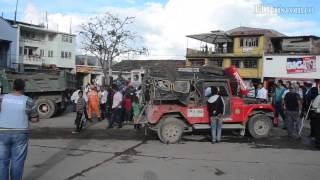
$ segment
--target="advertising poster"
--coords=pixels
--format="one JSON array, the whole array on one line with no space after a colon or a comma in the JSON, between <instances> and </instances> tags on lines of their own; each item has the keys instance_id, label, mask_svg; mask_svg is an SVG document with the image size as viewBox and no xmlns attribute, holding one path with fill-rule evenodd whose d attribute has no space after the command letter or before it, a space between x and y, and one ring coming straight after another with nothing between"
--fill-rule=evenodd
<instances>
[{"instance_id":1,"label":"advertising poster","mask_svg":"<svg viewBox=\"0 0 320 180\"><path fill-rule=\"evenodd\" d=\"M290 74L297 73L301 73L316 72L316 56L307 56L305 57L291 58L287 58L287 73Z\"/></svg>"}]
</instances>

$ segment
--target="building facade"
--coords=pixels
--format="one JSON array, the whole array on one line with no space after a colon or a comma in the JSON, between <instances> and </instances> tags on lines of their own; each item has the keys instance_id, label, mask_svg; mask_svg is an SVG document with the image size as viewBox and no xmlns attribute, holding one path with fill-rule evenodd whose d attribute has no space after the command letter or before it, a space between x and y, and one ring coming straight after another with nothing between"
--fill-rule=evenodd
<instances>
[{"instance_id":1,"label":"building facade","mask_svg":"<svg viewBox=\"0 0 320 180\"><path fill-rule=\"evenodd\" d=\"M269 87L273 84L280 79L284 81L293 81L300 82L301 85L304 82L310 82L319 87L320 81L320 37L314 36L292 36L290 37L279 37L270 39L274 48L270 51L265 53L263 61L264 70L263 73L263 77L264 81Z\"/></svg>"},{"instance_id":2,"label":"building facade","mask_svg":"<svg viewBox=\"0 0 320 180\"><path fill-rule=\"evenodd\" d=\"M78 82L79 87L82 87L88 84L95 84L102 85L103 73L102 68L96 57L87 55L76 55L76 74Z\"/></svg>"},{"instance_id":3,"label":"building facade","mask_svg":"<svg viewBox=\"0 0 320 180\"><path fill-rule=\"evenodd\" d=\"M187 59L186 66L199 66L205 65L216 66L224 68L230 67L232 65L236 66L240 74L244 80L248 80L258 82L262 82L263 64L263 56L265 52L272 48L271 39L273 37L280 37L285 35L273 30L247 27L240 27L226 31L213 31L209 33L190 35L186 37L199 40L202 44L201 49L192 49L188 48L186 58Z\"/></svg>"},{"instance_id":4,"label":"building facade","mask_svg":"<svg viewBox=\"0 0 320 180\"><path fill-rule=\"evenodd\" d=\"M53 66L58 68L61 70L70 71L75 68L75 58L76 40L76 36L74 35L46 29L44 26L31 24L20 22L15 22L11 20L6 20L12 27L16 28L17 32L16 34L17 40L16 46L17 50L17 56L14 61L11 62L11 66L13 66L20 71L32 71L38 69L42 66Z\"/></svg>"},{"instance_id":5,"label":"building facade","mask_svg":"<svg viewBox=\"0 0 320 180\"><path fill-rule=\"evenodd\" d=\"M14 68L14 64L15 64L18 57L17 42L17 28L14 27L4 19L0 17L0 63L0 67L3 68Z\"/></svg>"}]
</instances>

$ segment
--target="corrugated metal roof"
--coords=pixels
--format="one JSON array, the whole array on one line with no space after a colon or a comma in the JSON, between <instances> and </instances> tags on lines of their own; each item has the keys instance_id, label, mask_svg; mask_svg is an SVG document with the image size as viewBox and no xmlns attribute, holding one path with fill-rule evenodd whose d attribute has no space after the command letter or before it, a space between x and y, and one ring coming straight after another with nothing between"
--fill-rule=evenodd
<instances>
[{"instance_id":1,"label":"corrugated metal roof","mask_svg":"<svg viewBox=\"0 0 320 180\"><path fill-rule=\"evenodd\" d=\"M245 27L241 26L227 31L216 30L218 31L212 31L209 33L204 33L192 35L187 35L187 37L201 41L208 43L214 44L215 43L219 43L232 42L232 37L234 36L238 36L257 35L265 35L271 37L285 37L287 36L283 34L271 29L265 29L259 28Z\"/></svg>"}]
</instances>

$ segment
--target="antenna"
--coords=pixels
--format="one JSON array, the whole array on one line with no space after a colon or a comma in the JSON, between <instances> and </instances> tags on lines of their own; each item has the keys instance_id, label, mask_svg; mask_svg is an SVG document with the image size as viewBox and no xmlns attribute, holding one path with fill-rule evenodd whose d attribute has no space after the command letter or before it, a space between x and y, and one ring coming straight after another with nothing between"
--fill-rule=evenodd
<instances>
[{"instance_id":1,"label":"antenna","mask_svg":"<svg viewBox=\"0 0 320 180\"><path fill-rule=\"evenodd\" d=\"M46 23L46 27L48 30L48 14L46 10L45 15Z\"/></svg>"},{"instance_id":2,"label":"antenna","mask_svg":"<svg viewBox=\"0 0 320 180\"><path fill-rule=\"evenodd\" d=\"M70 21L69 34L72 34L72 18L71 16Z\"/></svg>"},{"instance_id":3,"label":"antenna","mask_svg":"<svg viewBox=\"0 0 320 180\"><path fill-rule=\"evenodd\" d=\"M18 0L16 2L15 14L14 17L14 23L16 24L17 10L18 4Z\"/></svg>"}]
</instances>

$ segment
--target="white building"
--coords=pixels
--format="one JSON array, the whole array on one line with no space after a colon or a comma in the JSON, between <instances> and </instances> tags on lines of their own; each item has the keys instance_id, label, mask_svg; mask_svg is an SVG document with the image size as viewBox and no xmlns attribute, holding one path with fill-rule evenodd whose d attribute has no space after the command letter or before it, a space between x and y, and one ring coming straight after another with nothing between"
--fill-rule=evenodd
<instances>
[{"instance_id":1,"label":"white building","mask_svg":"<svg viewBox=\"0 0 320 180\"><path fill-rule=\"evenodd\" d=\"M76 35L70 34L49 30L42 26L30 24L19 22L14 23L13 21L7 20L12 26L17 28L17 32L18 40L17 44L18 54L18 58L15 63L17 68L22 69L26 71L39 68L39 66L55 66L62 70L66 70L69 71L75 68L75 59L76 39Z\"/></svg>"},{"instance_id":2,"label":"white building","mask_svg":"<svg viewBox=\"0 0 320 180\"><path fill-rule=\"evenodd\" d=\"M263 75L264 79L268 81L275 81L279 79L283 80L298 81L302 82L305 81L310 81L319 84L320 82L320 55L314 55L310 54L308 55L280 54L274 54L270 55L265 55L263 59L263 67L264 65Z\"/></svg>"}]
</instances>

